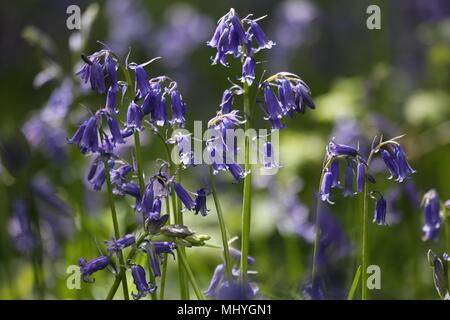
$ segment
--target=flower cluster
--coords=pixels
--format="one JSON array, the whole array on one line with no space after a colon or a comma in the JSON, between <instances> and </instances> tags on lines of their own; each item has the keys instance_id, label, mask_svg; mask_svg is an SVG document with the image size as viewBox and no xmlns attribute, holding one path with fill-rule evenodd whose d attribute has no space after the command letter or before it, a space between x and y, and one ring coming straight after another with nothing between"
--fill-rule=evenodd
<instances>
[{"instance_id":1,"label":"flower cluster","mask_svg":"<svg viewBox=\"0 0 450 320\"><path fill-rule=\"evenodd\" d=\"M196 215L200 212L204 217L207 213L206 200L208 193L205 188L199 188L196 193L191 193L185 189L177 179L177 171L168 168L173 164L164 162L159 171L146 181L141 168L123 158L119 157L118 146L126 143L131 134L139 140L139 133L147 127L158 136L162 138L159 127L170 125L169 129L183 128L185 124L186 105L179 90L178 84L167 76L149 77L144 68L154 60L142 64L128 63L128 56L124 64L110 49L104 49L88 56L82 56L84 64L77 74L83 82L90 83L91 89L101 94L106 93L106 105L93 114L80 125L68 143L78 146L82 153L94 157L87 175L87 180L94 190L100 191L106 181L110 195L132 197L135 201L134 207L144 234L138 240L134 234L128 234L119 238L113 237L111 241L104 241L108 255L102 255L88 262L81 257L79 264L84 281L90 282L89 276L97 271L105 269L109 264L116 273L117 269L112 255L117 256L122 268L130 268L138 293L131 293L136 300L156 291L156 283L147 283L144 269L140 265L128 262L124 267L122 250L133 246L148 256L151 273L151 280L162 275L160 268L167 254L173 255L179 245L187 247L204 245L209 236L194 233L184 225L167 225L170 215L162 213L162 206L167 197L176 196L187 210L193 210ZM186 140L184 136L176 136L174 140L168 140L162 142L177 144L184 168L191 164L191 155L183 147ZM126 121L120 122L121 106L127 94L129 102L126 114ZM119 68L123 71L126 81L119 81L117 72ZM135 76L135 87L131 81L131 73ZM140 145L135 144L136 152L140 152ZM115 235L119 234L115 225ZM116 97L121 93L122 99Z\"/></svg>"},{"instance_id":2,"label":"flower cluster","mask_svg":"<svg viewBox=\"0 0 450 320\"><path fill-rule=\"evenodd\" d=\"M373 145L368 160L364 158L357 149L351 146L340 144L336 142L332 138L327 147L327 153L324 164L320 187L320 196L321 200L333 204L331 200L331 190L334 188L343 188L343 193L344 197L353 196L357 193L361 193L365 190L367 181L375 184L375 180L369 171L373 156L380 153L386 167L390 174L389 179L394 179L399 182L403 182L408 177L415 172L408 163L406 156L400 144L396 140L399 138L395 138L385 141L380 139L378 143ZM371 191L370 195L376 202L373 222L379 225L386 225L387 202L381 193L377 191ZM344 182L341 184L340 175L340 166L343 162L346 166L344 172ZM354 180L356 180L356 191L354 187Z\"/></svg>"}]
</instances>

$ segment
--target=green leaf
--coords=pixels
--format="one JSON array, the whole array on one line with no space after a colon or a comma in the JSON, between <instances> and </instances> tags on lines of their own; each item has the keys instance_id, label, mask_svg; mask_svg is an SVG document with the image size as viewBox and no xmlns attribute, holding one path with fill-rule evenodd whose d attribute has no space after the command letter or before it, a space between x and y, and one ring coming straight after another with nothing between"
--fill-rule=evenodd
<instances>
[{"instance_id":1,"label":"green leaf","mask_svg":"<svg viewBox=\"0 0 450 320\"><path fill-rule=\"evenodd\" d=\"M347 298L347 300L352 300L354 296L354 294L358 286L359 281L361 274L361 265L359 265L354 278L349 292Z\"/></svg>"}]
</instances>

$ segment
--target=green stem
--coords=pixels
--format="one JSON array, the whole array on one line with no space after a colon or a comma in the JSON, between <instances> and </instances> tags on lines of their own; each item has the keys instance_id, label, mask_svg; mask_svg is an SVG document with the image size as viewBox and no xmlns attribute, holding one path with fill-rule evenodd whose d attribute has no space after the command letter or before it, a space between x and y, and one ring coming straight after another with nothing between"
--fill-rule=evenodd
<instances>
[{"instance_id":1,"label":"green stem","mask_svg":"<svg viewBox=\"0 0 450 320\"><path fill-rule=\"evenodd\" d=\"M252 195L251 182L252 178L250 158L250 138L247 134L245 137L245 170L247 174L244 179L244 192L243 197L242 220L242 226L241 249L240 274L241 280L244 282L247 276L250 233L251 223L251 199ZM251 128L251 109L249 97L249 87L246 81L244 84L244 91L243 95L244 105L244 111L246 118L245 128L246 132Z\"/></svg>"},{"instance_id":2,"label":"green stem","mask_svg":"<svg viewBox=\"0 0 450 320\"><path fill-rule=\"evenodd\" d=\"M450 214L447 208L444 203L443 210L445 222L446 246L447 252L450 256ZM448 275L448 287L450 291L450 262L447 262L448 266L447 277Z\"/></svg>"},{"instance_id":3,"label":"green stem","mask_svg":"<svg viewBox=\"0 0 450 320\"><path fill-rule=\"evenodd\" d=\"M165 289L167 270L167 261L168 255L166 254L164 254L164 259L161 277L160 288L160 300L164 300ZM166 197L165 200L165 204L167 213L169 217L169 219L168 223L170 223L170 215L171 217L170 208L170 202L168 197Z\"/></svg>"},{"instance_id":4,"label":"green stem","mask_svg":"<svg viewBox=\"0 0 450 320\"><path fill-rule=\"evenodd\" d=\"M116 278L106 298L106 300L112 300L122 280L122 276L125 269L121 269L119 274ZM137 239L136 244L131 250L127 256L126 260L132 260L135 256L138 251L137 249L140 244L145 240L145 238L148 234L149 233L144 233Z\"/></svg>"},{"instance_id":5,"label":"green stem","mask_svg":"<svg viewBox=\"0 0 450 320\"><path fill-rule=\"evenodd\" d=\"M228 242L226 226L222 211L217 192L213 170L212 166L209 166L210 180L211 188L214 201L221 231L222 240L223 244L223 251L225 262L225 267L226 275L230 280L232 276L232 268L231 259L229 251L229 247Z\"/></svg>"},{"instance_id":6,"label":"green stem","mask_svg":"<svg viewBox=\"0 0 450 320\"><path fill-rule=\"evenodd\" d=\"M108 162L108 159L105 159L104 162L105 171L108 196L113 224L115 238L116 240L120 238L120 234L119 229L117 217L112 190L111 180L110 175L110 170ZM124 299L129 301L129 296L126 277L125 265L121 249L117 255L119 260L121 277L123 288Z\"/></svg>"},{"instance_id":7,"label":"green stem","mask_svg":"<svg viewBox=\"0 0 450 320\"><path fill-rule=\"evenodd\" d=\"M138 130L134 130L134 137L135 149L136 159L138 174L138 179L140 188L141 198L145 190L144 174L143 173L142 155L141 150L140 135ZM156 279L150 267L149 269L149 275L151 283L156 284ZM156 300L157 298L156 292L155 292L151 294L151 296L152 300Z\"/></svg>"},{"instance_id":8,"label":"green stem","mask_svg":"<svg viewBox=\"0 0 450 320\"><path fill-rule=\"evenodd\" d=\"M368 230L369 226L368 207L368 179L367 179L372 158L374 154L374 148L371 152L368 158L365 175L364 181L363 198L363 202L362 237L362 271L361 269L362 274L361 288L362 297L361 295L362 300L367 300L368 298L367 278L368 256Z\"/></svg>"},{"instance_id":9,"label":"green stem","mask_svg":"<svg viewBox=\"0 0 450 320\"><path fill-rule=\"evenodd\" d=\"M184 252L180 250L179 251L180 247L176 251L180 253L178 256L190 282L198 300L204 300L204 296L199 288L191 269L190 268L186 257Z\"/></svg>"}]
</instances>

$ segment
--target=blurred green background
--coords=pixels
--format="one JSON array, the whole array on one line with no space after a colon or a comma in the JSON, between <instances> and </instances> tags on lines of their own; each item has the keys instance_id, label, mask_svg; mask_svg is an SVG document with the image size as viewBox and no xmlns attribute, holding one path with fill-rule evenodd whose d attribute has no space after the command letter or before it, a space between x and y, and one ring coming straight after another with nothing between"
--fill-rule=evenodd
<instances>
[{"instance_id":1,"label":"blurred green background","mask_svg":"<svg viewBox=\"0 0 450 320\"><path fill-rule=\"evenodd\" d=\"M64 143L86 114L85 105L94 109L103 104L103 98L82 89L73 74L81 53L91 53L102 48L97 40L105 43L123 57L132 46L131 60L140 63L157 56L164 57L149 68L150 76L166 74L177 80L188 106L187 123L197 120L208 121L218 109L222 93L241 72L236 62L229 69L211 65L210 56L215 53L205 43L213 34L216 21L232 7L242 16L252 13L256 16L269 15L260 23L270 38L278 44L272 49L259 54L259 73L264 68L268 75L281 71L298 73L310 86L318 109L287 121L287 128L281 132L281 170L276 177L256 177L250 253L256 258L254 280L259 284L262 297L274 299L297 299L305 297L302 289L311 272L314 195L317 191L326 144L334 135L339 142L367 149L374 135L392 136L407 134L402 140L411 163L417 172L406 187L384 179L385 171L375 172L377 187L387 198L396 197L388 206L389 227L370 226L370 263L381 266L382 288L369 293L372 299L438 299L426 253L429 248L440 254L445 251L443 232L437 242L421 242L423 217L417 202L428 189L435 188L443 201L450 198L450 76L450 3L444 0L378 1L329 1L287 0L233 1L47 1L4 2L0 5L0 89L1 105L0 128L1 150L0 177L0 298L7 299L103 299L114 278L108 271L97 272L95 284L81 284L81 290L68 290L66 268L77 263L79 257L90 259L98 255L96 243L110 238L112 230L105 194L94 192L84 181L90 161ZM330 265L326 298L345 298L357 265L360 231L360 202L335 193L336 205L325 208L344 232L342 243L332 242L327 253ZM217 182L230 236L239 236L242 185L235 184L227 174L221 174ZM195 248L188 251L188 257L201 288L206 289L215 266L221 262L220 251L212 248ZM207 217L185 213L185 221L193 230L212 235L211 243L221 243L213 202L208 200L211 211ZM25 240L17 229L17 199L28 202L28 218L39 226L41 236ZM144 141L145 172L149 175L159 168L155 162L164 152L163 146L150 135ZM200 165L183 175L183 183L192 191L208 183L207 169ZM81 32L68 30L66 8L72 4L78 4L83 12ZM134 216L128 200L117 200L122 231L133 224ZM371 3L381 7L381 30L368 30L366 9ZM176 263L169 263L167 297L178 299ZM57 88L77 91L73 98L62 102L52 95ZM66 112L61 116L50 107L56 104L66 106ZM47 196L36 193L36 185L47 187ZM39 259L35 252L37 246L42 251ZM261 113L257 125L264 126ZM52 203L45 202L49 195L53 195Z\"/></svg>"}]
</instances>

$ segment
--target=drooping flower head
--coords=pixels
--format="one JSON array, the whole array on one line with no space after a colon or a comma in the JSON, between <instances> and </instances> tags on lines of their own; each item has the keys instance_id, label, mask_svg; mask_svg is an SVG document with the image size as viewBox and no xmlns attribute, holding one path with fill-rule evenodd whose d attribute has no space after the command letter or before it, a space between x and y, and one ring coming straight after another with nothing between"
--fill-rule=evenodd
<instances>
[{"instance_id":1,"label":"drooping flower head","mask_svg":"<svg viewBox=\"0 0 450 320\"><path fill-rule=\"evenodd\" d=\"M205 188L201 188L196 191L195 195L194 204L194 213L197 214L200 212L202 216L206 216L208 211L209 211L206 206L207 196L207 194Z\"/></svg>"},{"instance_id":2,"label":"drooping flower head","mask_svg":"<svg viewBox=\"0 0 450 320\"><path fill-rule=\"evenodd\" d=\"M442 220L440 214L440 202L438 194L436 190L432 189L427 192L424 196L422 200L422 205L424 212L424 219L425 223L422 229L424 233L423 240L425 241L430 239L435 240L437 239L442 223Z\"/></svg>"},{"instance_id":3,"label":"drooping flower head","mask_svg":"<svg viewBox=\"0 0 450 320\"><path fill-rule=\"evenodd\" d=\"M134 244L135 242L135 236L131 234L127 234L117 240L113 237L111 241L107 241L105 240L104 242L107 246L107 251L108 251L110 255L116 253L116 254L125 248L130 246Z\"/></svg>"},{"instance_id":4,"label":"drooping flower head","mask_svg":"<svg viewBox=\"0 0 450 320\"><path fill-rule=\"evenodd\" d=\"M131 266L131 270L134 282L138 292L136 295L133 291L131 294L133 298L137 300L143 297L144 297L148 294L154 293L156 290L156 286L148 282L147 283L145 271L143 267L137 264L135 264Z\"/></svg>"},{"instance_id":5,"label":"drooping flower head","mask_svg":"<svg viewBox=\"0 0 450 320\"><path fill-rule=\"evenodd\" d=\"M107 267L109 263L109 258L105 256L100 256L89 261L85 261L87 260L83 258L80 258L78 263L80 268L80 271L83 277L83 281L88 283L92 283L96 281L93 278L92 282L89 278L92 274Z\"/></svg>"}]
</instances>

